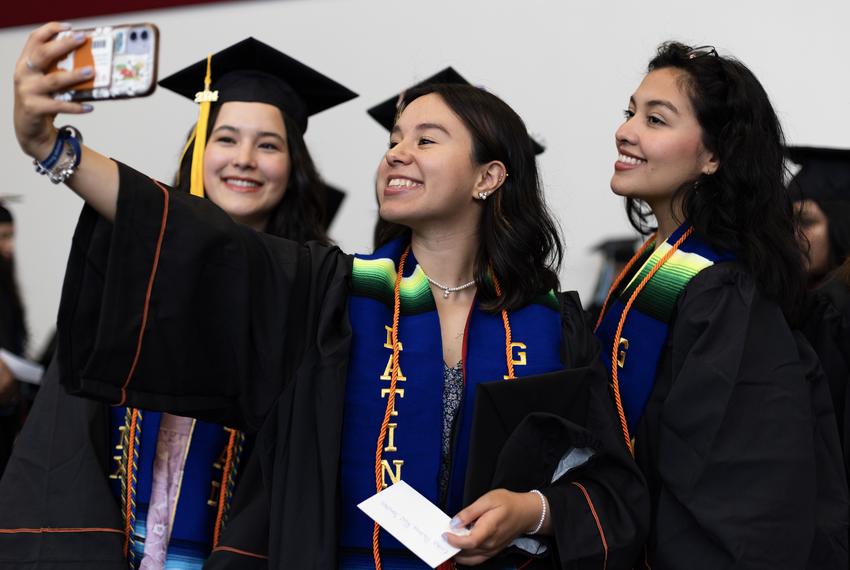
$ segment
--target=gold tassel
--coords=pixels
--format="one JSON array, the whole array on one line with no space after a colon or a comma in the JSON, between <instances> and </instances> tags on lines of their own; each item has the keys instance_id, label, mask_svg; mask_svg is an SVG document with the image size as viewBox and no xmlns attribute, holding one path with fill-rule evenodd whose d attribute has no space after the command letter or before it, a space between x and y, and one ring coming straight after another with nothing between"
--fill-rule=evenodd
<instances>
[{"instance_id":1,"label":"gold tassel","mask_svg":"<svg viewBox=\"0 0 850 570\"><path fill-rule=\"evenodd\" d=\"M206 75L204 81L204 91L196 93L195 102L200 104L199 118L196 125L191 169L190 188L191 195L204 197L203 174L203 159L206 142L206 135L211 103L218 100L218 91L210 92L211 76L211 55L208 55Z\"/></svg>"}]
</instances>

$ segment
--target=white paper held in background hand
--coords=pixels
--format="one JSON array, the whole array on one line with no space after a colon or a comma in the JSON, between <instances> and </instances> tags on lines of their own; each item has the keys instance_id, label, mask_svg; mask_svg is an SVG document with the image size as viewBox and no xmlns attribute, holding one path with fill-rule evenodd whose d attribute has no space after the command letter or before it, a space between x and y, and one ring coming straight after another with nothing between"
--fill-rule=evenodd
<instances>
[{"instance_id":1,"label":"white paper held in background hand","mask_svg":"<svg viewBox=\"0 0 850 570\"><path fill-rule=\"evenodd\" d=\"M442 535L448 531L460 535L469 533L467 529L450 529L450 517L409 485L403 481L398 482L358 504L359 508L412 552L434 569L460 551L448 544Z\"/></svg>"},{"instance_id":2,"label":"white paper held in background hand","mask_svg":"<svg viewBox=\"0 0 850 570\"><path fill-rule=\"evenodd\" d=\"M0 358L9 368L16 380L39 385L44 371L42 366L19 356L5 349L0 349Z\"/></svg>"}]
</instances>

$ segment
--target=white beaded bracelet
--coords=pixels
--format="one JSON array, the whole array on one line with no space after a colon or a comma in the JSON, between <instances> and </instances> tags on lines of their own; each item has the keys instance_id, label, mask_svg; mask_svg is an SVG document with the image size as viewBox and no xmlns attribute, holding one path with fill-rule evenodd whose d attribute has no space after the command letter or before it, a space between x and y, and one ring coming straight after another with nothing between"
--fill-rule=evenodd
<instances>
[{"instance_id":1,"label":"white beaded bracelet","mask_svg":"<svg viewBox=\"0 0 850 570\"><path fill-rule=\"evenodd\" d=\"M542 529L547 513L547 502L545 496L538 489L533 489L529 492L535 494L539 497L541 501L542 509L540 517L538 522L535 528L526 534L532 535L536 535Z\"/></svg>"}]
</instances>

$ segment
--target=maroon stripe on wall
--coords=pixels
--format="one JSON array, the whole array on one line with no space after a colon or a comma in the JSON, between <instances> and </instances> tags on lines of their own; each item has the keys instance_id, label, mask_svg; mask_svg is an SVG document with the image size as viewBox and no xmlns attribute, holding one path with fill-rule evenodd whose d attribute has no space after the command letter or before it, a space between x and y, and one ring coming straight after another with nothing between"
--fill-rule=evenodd
<instances>
[{"instance_id":1,"label":"maroon stripe on wall","mask_svg":"<svg viewBox=\"0 0 850 570\"><path fill-rule=\"evenodd\" d=\"M122 0L118 2L114 0L50 0L46 1L7 2L5 7L0 12L0 28L5 28L25 25L34 27L48 20L55 20L59 21L147 10L151 10L198 4L206 4L218 2L223 0ZM122 20L118 17L115 24L136 23Z\"/></svg>"}]
</instances>

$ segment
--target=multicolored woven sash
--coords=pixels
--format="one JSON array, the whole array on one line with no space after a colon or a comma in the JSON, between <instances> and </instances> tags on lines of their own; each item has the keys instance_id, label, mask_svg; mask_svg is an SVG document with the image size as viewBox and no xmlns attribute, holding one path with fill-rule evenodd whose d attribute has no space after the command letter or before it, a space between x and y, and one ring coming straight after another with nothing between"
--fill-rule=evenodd
<instances>
[{"instance_id":1,"label":"multicolored woven sash","mask_svg":"<svg viewBox=\"0 0 850 570\"><path fill-rule=\"evenodd\" d=\"M400 306L398 336L401 345L395 403L382 449L382 475L387 486L401 478L446 511L456 513L461 507L475 391L478 383L503 379L508 374L506 354L506 330L502 315L482 312L474 301L465 330L463 359L465 384L463 400L456 420L451 475L446 497L438 496L442 438L443 356L440 324L431 290L424 272L409 252L399 287ZM376 441L385 414L392 370L392 343L393 301L398 261L408 243L398 239L369 256L358 256L354 261L349 312L353 335L346 390L341 475L342 497L342 549L371 550L373 522L355 506L376 491ZM558 299L550 292L537 301L510 313L512 364L518 378L563 369L560 352L562 331ZM403 548L382 530L380 537L381 551Z\"/></svg>"},{"instance_id":2,"label":"multicolored woven sash","mask_svg":"<svg viewBox=\"0 0 850 570\"><path fill-rule=\"evenodd\" d=\"M179 498L173 518L173 526L168 544L166 568L200 569L214 546L227 516L245 444L245 434L213 423L195 421L184 466ZM115 453L112 458L113 472L109 477L112 488L121 505L126 527L126 554L131 569L138 568L144 553L145 540L147 536L147 515L151 494L154 460L158 441L161 413L114 406L111 410L112 445Z\"/></svg>"},{"instance_id":3,"label":"multicolored woven sash","mask_svg":"<svg viewBox=\"0 0 850 570\"><path fill-rule=\"evenodd\" d=\"M679 299L689 282L700 272L716 263L733 259L733 255L717 253L698 238L687 223L681 226L663 243L647 256L654 243L654 239L647 242L629 263L613 285L606 301L596 333L602 344L601 358L612 374L612 382L617 390L617 402L621 402L627 428L627 441L632 445L628 434L634 434L654 385L658 364L667 338L670 321ZM625 287L613 297L621 283L631 275ZM639 269L633 273L633 267L639 264Z\"/></svg>"}]
</instances>

